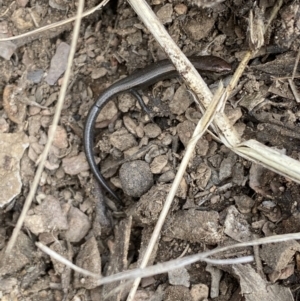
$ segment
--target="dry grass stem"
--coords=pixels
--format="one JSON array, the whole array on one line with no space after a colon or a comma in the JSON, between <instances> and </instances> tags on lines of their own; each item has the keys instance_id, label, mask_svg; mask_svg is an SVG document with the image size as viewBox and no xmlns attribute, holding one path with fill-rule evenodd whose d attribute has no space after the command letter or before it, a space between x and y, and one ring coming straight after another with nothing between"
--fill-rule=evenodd
<instances>
[{"instance_id":1,"label":"dry grass stem","mask_svg":"<svg viewBox=\"0 0 300 301\"><path fill-rule=\"evenodd\" d=\"M198 261L202 261L215 264L238 264L253 261L253 256L247 256L238 258L222 260L208 258L214 256L220 253L229 251L233 249L255 246L272 243L276 243L291 240L300 240L300 233L294 233L292 234L276 235L257 239L247 242L239 243L232 245L217 248L209 251L180 258L157 264L156 265L143 268L138 268L122 272L105 277L88 271L76 266L71 262L41 243L40 242L36 243L39 248L54 259L62 263L71 268L78 273L98 279L98 284L103 285L117 281L148 277L163 273L190 265Z\"/></svg>"}]
</instances>

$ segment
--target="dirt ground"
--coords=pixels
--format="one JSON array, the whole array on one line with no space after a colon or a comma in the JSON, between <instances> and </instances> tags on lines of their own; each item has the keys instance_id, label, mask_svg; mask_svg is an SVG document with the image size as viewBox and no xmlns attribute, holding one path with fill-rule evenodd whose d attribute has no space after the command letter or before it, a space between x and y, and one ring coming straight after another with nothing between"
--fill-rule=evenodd
<instances>
[{"instance_id":1,"label":"dirt ground","mask_svg":"<svg viewBox=\"0 0 300 301\"><path fill-rule=\"evenodd\" d=\"M121 94L106 105L97 119L94 151L100 170L122 202L115 201L93 177L86 159L83 143L83 130L89 109L102 92L112 84L136 70L167 57L126 1L110 1L106 7L83 18L70 80L58 128L35 197L13 250L0 267L0 300L125 300L131 286L120 286L120 281L99 287L96 279L79 274L47 255L35 245L40 242L80 267L105 276L137 267L149 240L190 138L202 115L182 80L177 78L160 81L140 92L151 113L152 121L131 94ZM300 232L300 186L288 179L242 158L214 139L212 134L206 133L199 141L182 180L149 265L163 262L233 244L273 235ZM21 212L35 174L39 157L45 147L51 126L71 44L73 22L56 28L0 43L0 158L1 195L0 202L0 246L2 257ZM299 76L296 59L300 44L300 4L296 1L284 1L262 42L262 46L250 63L226 105L225 113L242 139L254 139L299 161L300 156ZM197 262L176 270L142 279L134 300L221 300L300 300L300 245L296 239L262 246L233 249L229 252L219 254L214 258L225 259L254 255L254 262L232 265ZM222 58L232 66L232 72L206 72L203 76L212 91L216 90L219 80L227 84L246 51L252 47L249 31L249 16L252 11L257 35L268 19L273 7L280 2L269 0L257 1L229 0L221 1L147 0L177 44L186 55L212 55ZM0 38L16 36L74 16L77 8L77 1L0 0ZM92 0L85 3L85 11L97 5L100 1ZM199 7L203 1L207 7Z\"/></svg>"}]
</instances>

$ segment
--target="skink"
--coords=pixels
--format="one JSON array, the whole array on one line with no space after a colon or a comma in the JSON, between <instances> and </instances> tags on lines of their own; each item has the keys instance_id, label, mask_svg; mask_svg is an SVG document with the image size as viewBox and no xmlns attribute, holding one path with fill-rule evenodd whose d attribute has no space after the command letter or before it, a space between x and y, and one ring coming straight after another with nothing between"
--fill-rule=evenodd
<instances>
[{"instance_id":1,"label":"skink","mask_svg":"<svg viewBox=\"0 0 300 301\"><path fill-rule=\"evenodd\" d=\"M91 108L87 117L84 132L84 144L87 160L90 166L92 172L96 178L100 183L116 200L120 200L116 193L111 189L97 167L93 152L94 140L94 128L96 119L102 109L108 101L120 93L129 92L132 90L138 90L144 88L164 79L178 76L178 73L172 63L168 60L162 60L143 69L135 71L134 73L127 77L118 81L105 90ZM196 69L199 71L218 72L217 73L229 71L231 70L231 66L227 62L220 58L213 56L200 56L198 57L189 57L189 59Z\"/></svg>"}]
</instances>

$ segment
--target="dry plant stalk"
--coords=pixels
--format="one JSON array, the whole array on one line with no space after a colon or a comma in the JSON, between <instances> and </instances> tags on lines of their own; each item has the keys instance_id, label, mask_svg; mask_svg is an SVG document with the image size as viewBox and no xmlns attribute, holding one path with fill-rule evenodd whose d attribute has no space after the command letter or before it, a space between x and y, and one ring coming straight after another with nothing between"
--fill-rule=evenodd
<instances>
[{"instance_id":1,"label":"dry plant stalk","mask_svg":"<svg viewBox=\"0 0 300 301\"><path fill-rule=\"evenodd\" d=\"M284 155L280 154L256 141L251 140L241 143L240 138L234 129L230 124L224 113L218 112L217 116L214 120L214 125L217 130L217 133L222 142L230 149L246 159L259 163L265 167L270 169L295 181L300 183L300 173L295 170L300 170L300 163ZM170 37L167 32L146 2L142 0L128 0L128 1L145 25L165 51L191 90L197 95L201 95L204 97L203 104L206 109L212 99L212 94L198 73ZM145 267L150 256L159 232L162 226L161 218L169 208L171 203L166 201L160 217L150 241L143 260L141 264L141 268ZM225 100L236 85L244 70L256 49L247 53L236 71L230 84L227 89ZM261 30L265 31L277 13L282 4L282 0L279 0L274 7L266 26ZM128 301L134 300L133 299L141 278L137 278L134 283L127 300ZM288 169L287 166L295 166L294 170ZM269 160L271 154L273 159ZM257 47L262 43L257 43Z\"/></svg>"},{"instance_id":2,"label":"dry plant stalk","mask_svg":"<svg viewBox=\"0 0 300 301\"><path fill-rule=\"evenodd\" d=\"M71 268L78 273L98 279L97 284L102 285L117 281L135 279L139 277L148 277L167 272L176 269L178 269L199 261L208 262L212 264L235 264L248 262L254 258L251 256L247 256L240 258L228 259L224 260L212 259L208 258L223 252L226 252L232 249L249 247L250 246L256 246L265 244L282 242L290 240L300 240L300 233L294 233L290 234L276 235L257 239L247 242L237 243L237 244L221 247L197 254L191 255L185 257L172 260L143 268L138 268L122 272L106 277L99 276L98 274L92 273L75 265L74 264L38 241L35 245L54 259L62 263Z\"/></svg>"}]
</instances>

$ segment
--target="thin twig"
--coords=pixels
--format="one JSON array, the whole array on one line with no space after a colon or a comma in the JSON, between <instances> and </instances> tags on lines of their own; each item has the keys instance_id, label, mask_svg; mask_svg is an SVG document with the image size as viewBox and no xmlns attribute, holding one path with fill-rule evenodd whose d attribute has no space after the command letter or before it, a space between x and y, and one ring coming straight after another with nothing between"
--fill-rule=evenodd
<instances>
[{"instance_id":1,"label":"thin twig","mask_svg":"<svg viewBox=\"0 0 300 301\"><path fill-rule=\"evenodd\" d=\"M102 278L100 275L88 271L76 266L71 262L38 241L35 245L47 254L56 260L66 265L81 274L98 279L97 283L100 285L111 283L117 281L135 279L141 277L148 277L163 273L190 265L198 261L202 261L216 264L236 264L253 260L252 256L224 260L212 259L209 257L214 256L220 253L229 251L238 248L242 248L273 243L277 243L292 240L300 240L300 233L294 233L290 234L276 235L250 241L217 248L205 252L184 257L157 264L156 265L143 268L138 268L122 272Z\"/></svg>"},{"instance_id":2,"label":"thin twig","mask_svg":"<svg viewBox=\"0 0 300 301\"><path fill-rule=\"evenodd\" d=\"M293 94L297 103L300 103L300 96L296 87L294 83L294 78L295 78L298 67L300 56L300 49L299 49L296 57L293 71L291 79L288 79L289 84Z\"/></svg>"},{"instance_id":3,"label":"thin twig","mask_svg":"<svg viewBox=\"0 0 300 301\"><path fill-rule=\"evenodd\" d=\"M292 81L295 77L297 72L300 56L300 49L299 49L296 57L293 71L292 76Z\"/></svg>"},{"instance_id":4,"label":"thin twig","mask_svg":"<svg viewBox=\"0 0 300 301\"><path fill-rule=\"evenodd\" d=\"M232 249L264 244L281 242L295 239L296 240L300 239L300 233L294 233L290 234L287 234L271 236L259 239L253 241L240 243L232 245L214 249L200 254L191 255L186 257L177 259L147 267L143 268L139 268L132 270L123 272L110 276L104 277L99 281L99 285L110 283L116 281L134 279L138 277L142 278L147 277L154 276L154 275L168 272L168 271L180 268L190 265L198 261L205 261L206 258L215 255L219 253L228 251Z\"/></svg>"}]
</instances>

